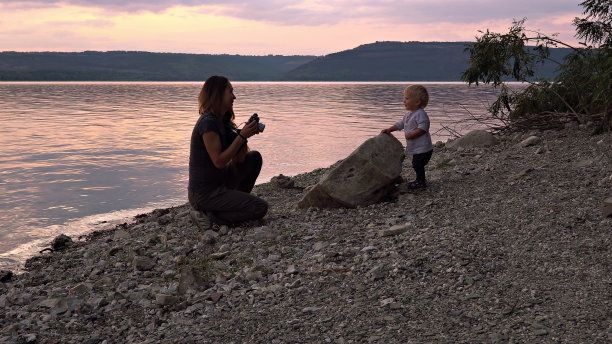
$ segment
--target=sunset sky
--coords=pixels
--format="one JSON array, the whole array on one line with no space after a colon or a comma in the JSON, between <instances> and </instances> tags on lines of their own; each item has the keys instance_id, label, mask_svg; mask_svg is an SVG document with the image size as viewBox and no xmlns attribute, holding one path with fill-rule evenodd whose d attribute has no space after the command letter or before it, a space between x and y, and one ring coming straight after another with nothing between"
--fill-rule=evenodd
<instances>
[{"instance_id":1,"label":"sunset sky","mask_svg":"<svg viewBox=\"0 0 612 344\"><path fill-rule=\"evenodd\" d=\"M35 51L132 50L158 52L265 55L270 54L293 55L323 55L378 41L473 41L479 30L506 32L513 19L527 18L527 27L548 34L558 33L561 40L575 44L573 18L582 15L578 0L315 0L251 0L161 0L153 1L135 0L40 0L24 1L0 0L0 51Z\"/></svg>"}]
</instances>

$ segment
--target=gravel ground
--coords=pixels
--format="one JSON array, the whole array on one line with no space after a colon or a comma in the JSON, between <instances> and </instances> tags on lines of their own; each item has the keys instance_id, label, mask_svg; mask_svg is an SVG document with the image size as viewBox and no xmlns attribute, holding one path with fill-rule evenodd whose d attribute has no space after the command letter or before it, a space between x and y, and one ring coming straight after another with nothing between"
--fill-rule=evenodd
<instances>
[{"instance_id":1,"label":"gravel ground","mask_svg":"<svg viewBox=\"0 0 612 344\"><path fill-rule=\"evenodd\" d=\"M330 210L295 208L305 188L316 183L327 169L321 169L293 177L295 188L280 188L272 182L256 186L254 192L270 202L270 211L263 222L232 228L221 226L202 234L189 220L187 205L136 216L134 223L121 225L109 231L95 232L65 248L28 259L25 272L0 283L0 342L75 343L392 343L549 343L610 343L612 339L612 291L611 250L612 218L602 218L602 200L612 195L612 135L590 136L581 129L512 134L500 137L501 143L490 148L466 150L436 149L428 168L429 188L410 192L400 183L398 192L387 201L363 208ZM518 143L532 134L540 138L535 145L523 147ZM408 181L415 177L406 158L402 175Z\"/></svg>"}]
</instances>

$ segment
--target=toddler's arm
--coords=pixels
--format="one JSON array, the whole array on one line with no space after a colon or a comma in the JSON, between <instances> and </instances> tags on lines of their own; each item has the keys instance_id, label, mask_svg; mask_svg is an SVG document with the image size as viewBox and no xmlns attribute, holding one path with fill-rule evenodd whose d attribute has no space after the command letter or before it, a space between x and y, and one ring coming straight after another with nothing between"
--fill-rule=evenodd
<instances>
[{"instance_id":1,"label":"toddler's arm","mask_svg":"<svg viewBox=\"0 0 612 344\"><path fill-rule=\"evenodd\" d=\"M419 128L415 129L415 130L405 134L406 141L407 140L409 140L414 139L426 133L426 131L422 129Z\"/></svg>"},{"instance_id":2,"label":"toddler's arm","mask_svg":"<svg viewBox=\"0 0 612 344\"><path fill-rule=\"evenodd\" d=\"M381 130L381 133L386 133L388 134L394 131L397 131L399 128L398 129L397 125L394 125L390 127L385 129Z\"/></svg>"}]
</instances>

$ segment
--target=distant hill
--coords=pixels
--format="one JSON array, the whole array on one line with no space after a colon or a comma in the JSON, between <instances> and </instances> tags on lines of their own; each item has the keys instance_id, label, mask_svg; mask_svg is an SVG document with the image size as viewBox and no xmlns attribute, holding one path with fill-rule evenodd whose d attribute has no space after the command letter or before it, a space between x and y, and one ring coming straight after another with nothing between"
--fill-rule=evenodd
<instances>
[{"instance_id":1,"label":"distant hill","mask_svg":"<svg viewBox=\"0 0 612 344\"><path fill-rule=\"evenodd\" d=\"M461 73L467 68L469 54L464 51L468 42L378 42L362 45L356 48L327 55L316 59L298 67L284 75L284 80L321 81L327 80L350 81L459 81ZM547 63L540 68L541 76L552 77L557 66L552 63ZM552 56L560 61L571 49L552 49Z\"/></svg>"},{"instance_id":2,"label":"distant hill","mask_svg":"<svg viewBox=\"0 0 612 344\"><path fill-rule=\"evenodd\" d=\"M468 42L377 42L320 57L310 56L282 56L278 55L256 56L161 53L118 51L104 52L89 51L68 53L46 52L0 52L0 81L28 80L47 81L201 81L214 74L225 75L235 81L459 81L461 73L467 68L468 55L464 50ZM551 62L541 68L539 76L553 77L556 66ZM552 57L559 61L571 50L559 48L552 50Z\"/></svg>"},{"instance_id":3,"label":"distant hill","mask_svg":"<svg viewBox=\"0 0 612 344\"><path fill-rule=\"evenodd\" d=\"M286 72L314 59L316 56L282 56L278 55L258 56L227 55L186 54L118 51L104 52L87 51L74 53L40 52L25 53L21 52L0 52L0 80L79 81L83 80L95 81L201 81L214 74L227 75L231 80L254 81L278 80Z\"/></svg>"}]
</instances>

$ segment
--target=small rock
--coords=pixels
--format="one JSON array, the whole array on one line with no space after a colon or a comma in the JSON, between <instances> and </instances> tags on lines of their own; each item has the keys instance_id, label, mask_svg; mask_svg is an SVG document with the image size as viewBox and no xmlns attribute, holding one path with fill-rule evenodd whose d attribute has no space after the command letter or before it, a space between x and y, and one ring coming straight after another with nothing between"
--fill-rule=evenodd
<instances>
[{"instance_id":1,"label":"small rock","mask_svg":"<svg viewBox=\"0 0 612 344\"><path fill-rule=\"evenodd\" d=\"M95 308L101 308L107 305L109 303L108 302L105 298L99 297L91 297L85 302L89 305L90 305Z\"/></svg>"},{"instance_id":2,"label":"small rock","mask_svg":"<svg viewBox=\"0 0 612 344\"><path fill-rule=\"evenodd\" d=\"M179 298L175 296L171 295L163 294L156 294L156 300L157 304L164 306L167 305L173 305L179 302Z\"/></svg>"},{"instance_id":3,"label":"small rock","mask_svg":"<svg viewBox=\"0 0 612 344\"><path fill-rule=\"evenodd\" d=\"M9 306L10 304L10 303L6 295L0 295L0 308L4 308Z\"/></svg>"},{"instance_id":4,"label":"small rock","mask_svg":"<svg viewBox=\"0 0 612 344\"><path fill-rule=\"evenodd\" d=\"M119 246L114 246L116 247L112 247L108 252L108 255L111 256L113 256L122 251L123 251L123 247Z\"/></svg>"},{"instance_id":5,"label":"small rock","mask_svg":"<svg viewBox=\"0 0 612 344\"><path fill-rule=\"evenodd\" d=\"M244 278L248 281L258 281L262 279L263 278L262 273L261 271L255 271L251 270L246 272Z\"/></svg>"},{"instance_id":6,"label":"small rock","mask_svg":"<svg viewBox=\"0 0 612 344\"><path fill-rule=\"evenodd\" d=\"M222 252L217 252L210 255L210 257L211 259L220 260L226 257L230 254L230 251L224 251Z\"/></svg>"},{"instance_id":7,"label":"small rock","mask_svg":"<svg viewBox=\"0 0 612 344\"><path fill-rule=\"evenodd\" d=\"M23 342L26 343L35 343L37 340L37 335L32 333L31 334L27 334L23 336Z\"/></svg>"},{"instance_id":8,"label":"small rock","mask_svg":"<svg viewBox=\"0 0 612 344\"><path fill-rule=\"evenodd\" d=\"M295 183L291 178L282 174L279 175L271 178L270 183L274 186L278 188L290 188L294 187Z\"/></svg>"},{"instance_id":9,"label":"small rock","mask_svg":"<svg viewBox=\"0 0 612 344\"><path fill-rule=\"evenodd\" d=\"M287 268L286 273L291 274L297 274L299 273L299 269L294 265L291 265Z\"/></svg>"},{"instance_id":10,"label":"small rock","mask_svg":"<svg viewBox=\"0 0 612 344\"><path fill-rule=\"evenodd\" d=\"M62 250L68 247L73 243L72 239L69 236L62 234L58 236L52 241L52 245L51 245L53 250L58 251Z\"/></svg>"},{"instance_id":11,"label":"small rock","mask_svg":"<svg viewBox=\"0 0 612 344\"><path fill-rule=\"evenodd\" d=\"M363 248L360 250L363 252L369 252L377 250L378 249L374 246L367 246Z\"/></svg>"},{"instance_id":12,"label":"small rock","mask_svg":"<svg viewBox=\"0 0 612 344\"><path fill-rule=\"evenodd\" d=\"M279 234L276 230L272 229L271 229L267 226L261 226L263 227L258 227L254 229L253 240L256 241L260 241L275 240L279 235Z\"/></svg>"},{"instance_id":13,"label":"small rock","mask_svg":"<svg viewBox=\"0 0 612 344\"><path fill-rule=\"evenodd\" d=\"M296 279L295 281L291 283L286 285L288 289L293 289L298 287L301 286L302 283L301 279Z\"/></svg>"},{"instance_id":14,"label":"small rock","mask_svg":"<svg viewBox=\"0 0 612 344\"><path fill-rule=\"evenodd\" d=\"M130 234L126 231L122 229L119 229L114 232L113 239L115 241L126 240L131 238Z\"/></svg>"},{"instance_id":15,"label":"small rock","mask_svg":"<svg viewBox=\"0 0 612 344\"><path fill-rule=\"evenodd\" d=\"M221 292L216 292L210 295L210 300L214 303L216 304L221 298L223 295L223 293Z\"/></svg>"},{"instance_id":16,"label":"small rock","mask_svg":"<svg viewBox=\"0 0 612 344\"><path fill-rule=\"evenodd\" d=\"M47 299L40 302L39 307L50 308L50 312L53 314L60 314L65 313L68 309L68 301L64 298L50 298L52 299Z\"/></svg>"},{"instance_id":17,"label":"small rock","mask_svg":"<svg viewBox=\"0 0 612 344\"><path fill-rule=\"evenodd\" d=\"M395 299L393 298L386 298L388 299L383 299L380 303L382 308L383 307L388 306L390 304L395 302Z\"/></svg>"},{"instance_id":18,"label":"small rock","mask_svg":"<svg viewBox=\"0 0 612 344\"><path fill-rule=\"evenodd\" d=\"M549 331L547 329L543 328L539 329L538 329L534 331L534 334L537 336L541 336L548 335L549 333Z\"/></svg>"},{"instance_id":19,"label":"small rock","mask_svg":"<svg viewBox=\"0 0 612 344\"><path fill-rule=\"evenodd\" d=\"M136 256L133 261L133 266L135 270L142 271L148 271L152 269L156 264L154 260L148 257L144 256Z\"/></svg>"},{"instance_id":20,"label":"small rock","mask_svg":"<svg viewBox=\"0 0 612 344\"><path fill-rule=\"evenodd\" d=\"M91 286L88 285L84 283L79 283L74 287L70 289L70 292L76 294L83 294L87 293L91 290Z\"/></svg>"},{"instance_id":21,"label":"small rock","mask_svg":"<svg viewBox=\"0 0 612 344\"><path fill-rule=\"evenodd\" d=\"M535 145L539 143L540 142L540 138L537 136L529 136L529 137L519 143L519 146L523 147L527 147Z\"/></svg>"},{"instance_id":22,"label":"small rock","mask_svg":"<svg viewBox=\"0 0 612 344\"><path fill-rule=\"evenodd\" d=\"M6 282L10 281L13 275L12 271L6 270L0 270L0 282Z\"/></svg>"},{"instance_id":23,"label":"small rock","mask_svg":"<svg viewBox=\"0 0 612 344\"><path fill-rule=\"evenodd\" d=\"M320 251L325 248L329 246L329 243L327 242L316 242L313 247L313 250L316 251Z\"/></svg>"},{"instance_id":24,"label":"small rock","mask_svg":"<svg viewBox=\"0 0 612 344\"><path fill-rule=\"evenodd\" d=\"M577 161L572 163L572 166L579 168L583 168L591 165L595 162L592 160L586 159L588 160L583 160Z\"/></svg>"},{"instance_id":25,"label":"small rock","mask_svg":"<svg viewBox=\"0 0 612 344\"><path fill-rule=\"evenodd\" d=\"M171 222L172 218L172 215L170 214L166 214L161 216L157 219L157 222L161 225L165 225Z\"/></svg>"},{"instance_id":26,"label":"small rock","mask_svg":"<svg viewBox=\"0 0 612 344\"><path fill-rule=\"evenodd\" d=\"M187 265L182 267L180 271L180 276L179 280L178 291L180 294L184 294L191 290L198 291L203 290L208 287L209 284L195 268Z\"/></svg>"},{"instance_id":27,"label":"small rock","mask_svg":"<svg viewBox=\"0 0 612 344\"><path fill-rule=\"evenodd\" d=\"M404 233L410 229L410 225L395 225L387 229L381 230L378 232L379 236L385 237L387 236L391 236L398 235Z\"/></svg>"},{"instance_id":28,"label":"small rock","mask_svg":"<svg viewBox=\"0 0 612 344\"><path fill-rule=\"evenodd\" d=\"M219 236L220 235L216 232L212 230L207 230L203 233L202 238L202 240L207 244L214 244Z\"/></svg>"},{"instance_id":29,"label":"small rock","mask_svg":"<svg viewBox=\"0 0 612 344\"><path fill-rule=\"evenodd\" d=\"M229 230L229 227L226 225L221 225L219 228L219 232L218 230L219 235L223 236L228 234Z\"/></svg>"},{"instance_id":30,"label":"small rock","mask_svg":"<svg viewBox=\"0 0 612 344\"><path fill-rule=\"evenodd\" d=\"M321 310L321 308L315 307L306 307L302 309L303 314L304 313L313 313L317 312Z\"/></svg>"}]
</instances>

